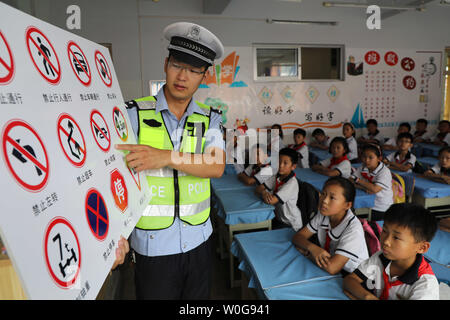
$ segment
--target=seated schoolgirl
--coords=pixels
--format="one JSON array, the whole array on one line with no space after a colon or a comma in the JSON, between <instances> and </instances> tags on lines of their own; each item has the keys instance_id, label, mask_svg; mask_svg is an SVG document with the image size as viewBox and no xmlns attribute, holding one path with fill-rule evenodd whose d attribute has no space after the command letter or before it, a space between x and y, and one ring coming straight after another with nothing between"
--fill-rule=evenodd
<instances>
[{"instance_id":1,"label":"seated schoolgirl","mask_svg":"<svg viewBox=\"0 0 450 320\"><path fill-rule=\"evenodd\" d=\"M349 178L352 170L351 164L347 156L349 149L346 139L343 137L335 137L332 141L329 148L329 152L333 155L331 158L323 160L318 164L313 165L311 168L314 171L324 175L331 176L341 176L345 178Z\"/></svg>"}]
</instances>

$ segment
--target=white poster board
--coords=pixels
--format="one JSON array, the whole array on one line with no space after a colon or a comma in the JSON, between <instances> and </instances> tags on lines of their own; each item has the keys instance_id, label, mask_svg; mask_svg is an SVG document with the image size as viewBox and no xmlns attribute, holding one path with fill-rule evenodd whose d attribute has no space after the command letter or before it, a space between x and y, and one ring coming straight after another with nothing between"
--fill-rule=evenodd
<instances>
[{"instance_id":1,"label":"white poster board","mask_svg":"<svg viewBox=\"0 0 450 320\"><path fill-rule=\"evenodd\" d=\"M0 104L1 108L0 129L1 153L0 160L0 189L1 193L0 234L29 299L95 299L113 264L120 235L128 237L149 200L148 187L143 176L131 172L123 160L123 153L116 150L113 145L123 143L136 143L109 52L106 48L0 3Z\"/></svg>"}]
</instances>

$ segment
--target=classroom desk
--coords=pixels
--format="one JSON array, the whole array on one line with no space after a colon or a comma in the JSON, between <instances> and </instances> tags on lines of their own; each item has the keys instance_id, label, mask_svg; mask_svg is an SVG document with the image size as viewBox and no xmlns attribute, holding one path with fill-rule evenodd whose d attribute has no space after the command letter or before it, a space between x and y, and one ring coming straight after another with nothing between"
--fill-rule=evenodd
<instances>
[{"instance_id":1,"label":"classroom desk","mask_svg":"<svg viewBox=\"0 0 450 320\"><path fill-rule=\"evenodd\" d=\"M414 174L415 178L415 187L413 197L413 202L421 205L429 209L433 212L437 213L441 210L437 209L433 210L432 207L434 207L450 205L450 185L445 184L436 182L426 179Z\"/></svg>"},{"instance_id":2,"label":"classroom desk","mask_svg":"<svg viewBox=\"0 0 450 320\"><path fill-rule=\"evenodd\" d=\"M420 157L415 159L427 167L427 169L434 166L435 164L439 162L439 160L437 158L433 157Z\"/></svg>"},{"instance_id":3,"label":"classroom desk","mask_svg":"<svg viewBox=\"0 0 450 320\"><path fill-rule=\"evenodd\" d=\"M323 183L330 178L326 176L313 171L311 168L296 168L294 171L296 175L296 177L302 181L303 181L307 182L311 184L313 182L323 182Z\"/></svg>"},{"instance_id":4,"label":"classroom desk","mask_svg":"<svg viewBox=\"0 0 450 320\"><path fill-rule=\"evenodd\" d=\"M341 278L341 275L331 275L317 266L307 258L300 254L292 243L292 238L295 232L292 228L285 228L276 230L239 234L235 236L231 251L241 262L239 268L248 276L250 288L255 288L260 297L268 299L315 299L330 298L345 299L346 297L342 292L342 287L336 286L337 282L333 279ZM321 293L325 285L329 285L329 292Z\"/></svg>"},{"instance_id":5,"label":"classroom desk","mask_svg":"<svg viewBox=\"0 0 450 320\"><path fill-rule=\"evenodd\" d=\"M318 148L310 147L309 148L309 152L313 153L315 155L319 158L319 161L321 161L329 158L332 157L328 150L323 150Z\"/></svg>"},{"instance_id":6,"label":"classroom desk","mask_svg":"<svg viewBox=\"0 0 450 320\"><path fill-rule=\"evenodd\" d=\"M438 157L439 150L443 147L441 146L436 145L432 144L422 143L417 143L415 147L415 152L421 157L431 156L432 157Z\"/></svg>"},{"instance_id":7,"label":"classroom desk","mask_svg":"<svg viewBox=\"0 0 450 320\"><path fill-rule=\"evenodd\" d=\"M235 189L223 189L219 191L215 190L213 186L216 202L216 206L218 219L217 220L219 232L219 239L220 251L222 258L224 254L223 242L230 249L235 232L242 231L249 231L257 229L266 229L271 230L272 226L272 220L275 216L273 206L264 203L259 196L254 193L255 186ZM231 287L239 286L239 281L235 281L234 270L234 262L233 255L230 253L230 279Z\"/></svg>"},{"instance_id":8,"label":"classroom desk","mask_svg":"<svg viewBox=\"0 0 450 320\"><path fill-rule=\"evenodd\" d=\"M256 186L248 186L238 180L238 178L236 174L229 174L227 175L223 175L222 177L218 178L214 178L210 179L212 188L213 188L214 192L218 192L226 190L252 189L256 188L254 187Z\"/></svg>"}]
</instances>

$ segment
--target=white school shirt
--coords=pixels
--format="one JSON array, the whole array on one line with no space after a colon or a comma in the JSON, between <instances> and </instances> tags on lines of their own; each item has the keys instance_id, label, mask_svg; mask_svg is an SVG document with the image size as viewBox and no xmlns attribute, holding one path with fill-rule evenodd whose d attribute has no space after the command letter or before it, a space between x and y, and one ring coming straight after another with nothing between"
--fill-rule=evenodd
<instances>
[{"instance_id":1,"label":"white school shirt","mask_svg":"<svg viewBox=\"0 0 450 320\"><path fill-rule=\"evenodd\" d=\"M261 170L257 173L253 175L253 176L256 180L258 185L263 183L273 175L274 175L274 170L269 164L261 168ZM244 172L247 176L252 177L252 176L253 170L256 166L256 164L252 164L254 165L249 165L244 171Z\"/></svg>"},{"instance_id":2,"label":"white school shirt","mask_svg":"<svg viewBox=\"0 0 450 320\"><path fill-rule=\"evenodd\" d=\"M437 163L432 167L430 169L433 173L438 174L442 174L441 166L439 162ZM449 175L448 173L447 175Z\"/></svg>"},{"instance_id":3,"label":"white school shirt","mask_svg":"<svg viewBox=\"0 0 450 320\"><path fill-rule=\"evenodd\" d=\"M352 169L351 162L348 160L344 160L338 164L333 165L330 169L335 169L339 171L340 172L340 176L344 178L349 178L351 174ZM328 168L331 162L332 158L333 157L326 159L319 162L322 166Z\"/></svg>"},{"instance_id":4,"label":"white school shirt","mask_svg":"<svg viewBox=\"0 0 450 320\"><path fill-rule=\"evenodd\" d=\"M363 229L360 221L353 213L351 209L349 209L344 218L338 226L331 228L329 217L323 215L319 212L313 217L307 225L308 230L313 233L317 233L318 239L321 247L324 248L326 243L327 233L330 239L330 255L338 254L348 258L349 259L342 269L350 273L354 271L359 265L363 261L369 257Z\"/></svg>"},{"instance_id":5,"label":"white school shirt","mask_svg":"<svg viewBox=\"0 0 450 320\"><path fill-rule=\"evenodd\" d=\"M355 137L352 136L346 139L350 151L349 152L347 155L347 156L350 161L358 158L357 142L355 138Z\"/></svg>"},{"instance_id":6,"label":"white school shirt","mask_svg":"<svg viewBox=\"0 0 450 320\"><path fill-rule=\"evenodd\" d=\"M356 177L370 181L375 184L382 187L382 190L377 193L376 194L374 205L372 209L379 211L384 212L393 204L392 177L391 171L389 169L383 162L380 162L376 169L372 172L369 172L369 169L363 165L356 170L354 174ZM362 175L368 175L369 179L368 179Z\"/></svg>"},{"instance_id":7,"label":"white school shirt","mask_svg":"<svg viewBox=\"0 0 450 320\"><path fill-rule=\"evenodd\" d=\"M386 145L395 146L393 147L397 146L396 139L397 138L392 137L394 138L391 138L384 143L384 145Z\"/></svg>"},{"instance_id":8,"label":"white school shirt","mask_svg":"<svg viewBox=\"0 0 450 320\"><path fill-rule=\"evenodd\" d=\"M279 187L276 193L273 193L278 199L279 202L275 205L275 213L276 217L280 219L284 223L290 225L296 232L303 227L301 212L297 206L297 202L299 191L299 187L298 182L294 174L291 174L291 177L283 184ZM276 182L280 183L280 181L277 177L277 173L264 182L264 185L266 189L272 192L275 192Z\"/></svg>"},{"instance_id":9,"label":"white school shirt","mask_svg":"<svg viewBox=\"0 0 450 320\"><path fill-rule=\"evenodd\" d=\"M380 131L375 136L371 137L370 137L368 133L364 135L363 134L363 138L368 139L373 139L378 140L381 145L385 144L384 143L384 138Z\"/></svg>"},{"instance_id":10,"label":"white school shirt","mask_svg":"<svg viewBox=\"0 0 450 320\"><path fill-rule=\"evenodd\" d=\"M420 138L424 140L431 140L433 138L433 134L431 132L427 131L425 131L422 135L415 137L415 139L418 138Z\"/></svg>"},{"instance_id":11,"label":"white school shirt","mask_svg":"<svg viewBox=\"0 0 450 320\"><path fill-rule=\"evenodd\" d=\"M391 162L395 162L399 164L404 164L402 165L411 164L412 166L412 168L405 172L410 173L411 173L414 166L416 162L416 158L415 155L410 152L409 153L409 159L407 153L406 157L403 161L403 163L401 163L399 152L394 152L396 153L392 153L387 156L386 159Z\"/></svg>"},{"instance_id":12,"label":"white school shirt","mask_svg":"<svg viewBox=\"0 0 450 320\"><path fill-rule=\"evenodd\" d=\"M299 155L298 164L299 168L309 168L309 151L308 147L305 142L304 146L297 150L296 150ZM295 145L293 144L289 144L288 147L295 150L294 147Z\"/></svg>"},{"instance_id":13,"label":"white school shirt","mask_svg":"<svg viewBox=\"0 0 450 320\"><path fill-rule=\"evenodd\" d=\"M428 274L431 268L421 254L418 254L414 263L403 275L399 276L391 277L390 270L392 261L385 257L380 250L367 260L362 262L360 266L355 270L355 274L362 280L362 286L379 298L381 295L385 286L383 276L383 269L386 274L390 283L392 283L397 280L401 281L401 284L392 286L389 290L388 300L439 300L439 286L437 278L434 274Z\"/></svg>"},{"instance_id":14,"label":"white school shirt","mask_svg":"<svg viewBox=\"0 0 450 320\"><path fill-rule=\"evenodd\" d=\"M233 143L227 143L226 148L226 163L229 164L233 164L233 165L237 175L238 174L244 171L245 157L245 149L244 151L240 145L241 144L237 144L235 148Z\"/></svg>"},{"instance_id":15,"label":"white school shirt","mask_svg":"<svg viewBox=\"0 0 450 320\"><path fill-rule=\"evenodd\" d=\"M450 135L447 133L445 137L442 140L442 142L444 142L448 145L449 145L450 139ZM431 142L440 141L438 137L439 133L440 132L436 133L433 137L432 135Z\"/></svg>"}]
</instances>

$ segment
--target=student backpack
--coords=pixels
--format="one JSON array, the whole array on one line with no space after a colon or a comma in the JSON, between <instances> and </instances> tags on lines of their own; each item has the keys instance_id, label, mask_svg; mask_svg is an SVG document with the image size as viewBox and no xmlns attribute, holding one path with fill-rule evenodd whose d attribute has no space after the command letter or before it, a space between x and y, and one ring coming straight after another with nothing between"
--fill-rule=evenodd
<instances>
[{"instance_id":1,"label":"student backpack","mask_svg":"<svg viewBox=\"0 0 450 320\"><path fill-rule=\"evenodd\" d=\"M393 199L393 203L402 203L406 202L406 198L405 185L404 179L399 174L392 172L391 171L392 177L392 181Z\"/></svg>"},{"instance_id":2,"label":"student backpack","mask_svg":"<svg viewBox=\"0 0 450 320\"><path fill-rule=\"evenodd\" d=\"M297 207L301 210L302 221L304 227L318 211L319 195L319 191L312 185L297 178L296 178L299 186L299 190L297 202Z\"/></svg>"},{"instance_id":3,"label":"student backpack","mask_svg":"<svg viewBox=\"0 0 450 320\"><path fill-rule=\"evenodd\" d=\"M365 239L368 251L369 257L373 255L375 253L381 250L380 236L382 231L382 229L378 224L376 221L367 221L366 219L358 218L362 225Z\"/></svg>"}]
</instances>

